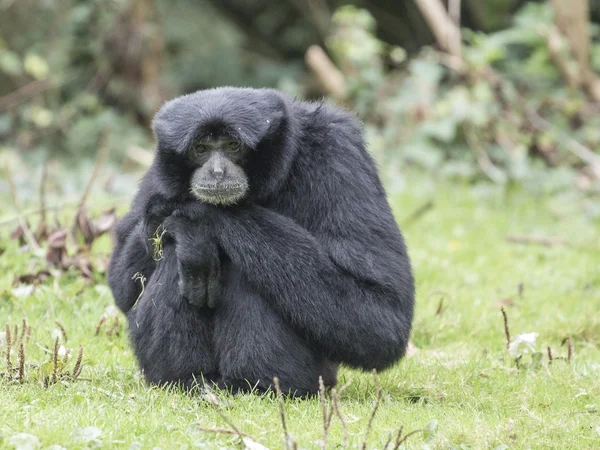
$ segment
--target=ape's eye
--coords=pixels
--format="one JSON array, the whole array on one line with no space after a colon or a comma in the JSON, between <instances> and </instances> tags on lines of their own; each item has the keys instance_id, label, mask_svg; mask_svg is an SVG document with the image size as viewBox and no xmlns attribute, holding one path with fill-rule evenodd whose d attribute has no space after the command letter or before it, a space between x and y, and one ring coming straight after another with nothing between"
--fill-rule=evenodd
<instances>
[{"instance_id":1,"label":"ape's eye","mask_svg":"<svg viewBox=\"0 0 600 450\"><path fill-rule=\"evenodd\" d=\"M241 150L242 145L241 143L236 141L233 141L228 144L228 149L231 151L238 151L240 148Z\"/></svg>"},{"instance_id":2,"label":"ape's eye","mask_svg":"<svg viewBox=\"0 0 600 450\"><path fill-rule=\"evenodd\" d=\"M204 144L197 144L194 148L195 151L198 152L203 152L207 150L208 149L208 145Z\"/></svg>"}]
</instances>

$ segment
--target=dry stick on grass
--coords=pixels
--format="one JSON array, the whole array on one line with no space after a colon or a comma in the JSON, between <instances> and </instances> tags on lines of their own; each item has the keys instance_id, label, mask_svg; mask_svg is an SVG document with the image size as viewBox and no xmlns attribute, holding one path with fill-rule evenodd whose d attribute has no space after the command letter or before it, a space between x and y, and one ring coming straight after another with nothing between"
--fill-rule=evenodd
<instances>
[{"instance_id":1,"label":"dry stick on grass","mask_svg":"<svg viewBox=\"0 0 600 450\"><path fill-rule=\"evenodd\" d=\"M566 239L559 237L554 237L531 235L513 235L506 238L508 242L520 244L529 244L540 245L549 247L556 246L566 246L570 244Z\"/></svg>"},{"instance_id":2,"label":"dry stick on grass","mask_svg":"<svg viewBox=\"0 0 600 450\"><path fill-rule=\"evenodd\" d=\"M7 378L9 381L12 377L12 373L11 352L11 331L8 322L5 326L6 338L6 356Z\"/></svg>"},{"instance_id":3,"label":"dry stick on grass","mask_svg":"<svg viewBox=\"0 0 600 450\"><path fill-rule=\"evenodd\" d=\"M444 309L443 310L444 302L444 298L446 298L450 299L450 294L442 290L434 290L429 294L427 298L428 300L437 295L441 296L440 297L440 300L438 304L438 306L436 310L435 316L439 316L443 313Z\"/></svg>"},{"instance_id":4,"label":"dry stick on grass","mask_svg":"<svg viewBox=\"0 0 600 450\"><path fill-rule=\"evenodd\" d=\"M248 437L254 440L252 437L247 434L240 431L229 417L226 416L221 410L219 402L216 396L212 392L208 392L206 396L208 400L212 405L219 416L232 430L234 432L231 434L235 434L239 437L241 445L243 442L243 436Z\"/></svg>"},{"instance_id":5,"label":"dry stick on grass","mask_svg":"<svg viewBox=\"0 0 600 450\"><path fill-rule=\"evenodd\" d=\"M430 200L420 206L414 211L405 218L402 222L404 226L406 226L412 223L417 221L434 207L434 201Z\"/></svg>"},{"instance_id":6,"label":"dry stick on grass","mask_svg":"<svg viewBox=\"0 0 600 450\"><path fill-rule=\"evenodd\" d=\"M285 408L283 396L281 391L278 377L274 377L273 382L278 403L279 412L283 430L284 434L284 448L287 450L291 448L294 449L298 447L295 441L291 436L288 431L286 418L285 412Z\"/></svg>"},{"instance_id":7,"label":"dry stick on grass","mask_svg":"<svg viewBox=\"0 0 600 450\"><path fill-rule=\"evenodd\" d=\"M332 390L332 407L335 413L340 421L342 425L343 431L343 435L342 448L347 448L348 433L348 429L347 424L339 408L339 399L341 395L350 385L352 381L349 381L345 384L336 392L334 387Z\"/></svg>"},{"instance_id":8,"label":"dry stick on grass","mask_svg":"<svg viewBox=\"0 0 600 450\"><path fill-rule=\"evenodd\" d=\"M373 409L366 429L365 436L362 446L362 450L366 450L368 440L374 418L377 412L381 402L382 396L382 392L380 384L378 379L376 370L374 368L373 373L374 382L377 396L375 405Z\"/></svg>"},{"instance_id":9,"label":"dry stick on grass","mask_svg":"<svg viewBox=\"0 0 600 450\"><path fill-rule=\"evenodd\" d=\"M231 435L240 436L239 431L231 430L233 429L219 428L215 428L205 427L200 425L196 425L196 429L200 430L198 431L202 431L209 432L219 434L226 434ZM243 433L242 432L242 436L246 437L250 437L249 436Z\"/></svg>"},{"instance_id":10,"label":"dry stick on grass","mask_svg":"<svg viewBox=\"0 0 600 450\"><path fill-rule=\"evenodd\" d=\"M64 342L67 342L67 335L66 330L64 326L59 320L55 320L55 323L60 330L63 338Z\"/></svg>"},{"instance_id":11,"label":"dry stick on grass","mask_svg":"<svg viewBox=\"0 0 600 450\"><path fill-rule=\"evenodd\" d=\"M509 348L511 340L509 328L507 315L505 310L504 307L501 307L501 312L503 316L504 328L504 333L505 331L507 349Z\"/></svg>"},{"instance_id":12,"label":"dry stick on grass","mask_svg":"<svg viewBox=\"0 0 600 450\"><path fill-rule=\"evenodd\" d=\"M323 418L323 437L321 445L324 450L328 446L326 445L327 441L329 427L330 427L333 415L334 414L333 397L335 395L335 391L333 388L332 391L331 405L328 411L325 396L325 388L322 376L319 376L319 397L321 405Z\"/></svg>"},{"instance_id":13,"label":"dry stick on grass","mask_svg":"<svg viewBox=\"0 0 600 450\"><path fill-rule=\"evenodd\" d=\"M330 423L329 417L328 410L325 397L325 391L324 384L322 376L319 376L319 387L318 394L322 411L323 425L323 438L321 444L322 449L326 449L326 445L329 425Z\"/></svg>"},{"instance_id":14,"label":"dry stick on grass","mask_svg":"<svg viewBox=\"0 0 600 450\"><path fill-rule=\"evenodd\" d=\"M19 224L22 230L26 240L30 247L36 250L40 250L40 247L23 216L21 215L20 210L19 204L17 196L16 188L9 163L7 161L5 167L6 174L10 189L13 204L17 212L17 216Z\"/></svg>"},{"instance_id":15,"label":"dry stick on grass","mask_svg":"<svg viewBox=\"0 0 600 450\"><path fill-rule=\"evenodd\" d=\"M405 442L406 442L409 437L418 433L422 433L426 432L426 429L420 429L414 430L408 433L402 437L402 435L403 427L401 427L398 434L395 446L394 446L393 450L398 450L401 445Z\"/></svg>"}]
</instances>

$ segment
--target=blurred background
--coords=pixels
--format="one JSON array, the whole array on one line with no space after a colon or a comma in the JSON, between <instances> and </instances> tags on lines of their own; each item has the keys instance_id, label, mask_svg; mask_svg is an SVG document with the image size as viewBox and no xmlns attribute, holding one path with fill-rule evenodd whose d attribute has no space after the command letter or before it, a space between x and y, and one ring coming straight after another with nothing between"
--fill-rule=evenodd
<instances>
[{"instance_id":1,"label":"blurred background","mask_svg":"<svg viewBox=\"0 0 600 450\"><path fill-rule=\"evenodd\" d=\"M155 111L165 100L190 91L222 85L275 87L302 98L331 100L355 111L365 125L370 147L379 163L389 189L404 189L404 171L415 169L431 179L450 178L475 185L494 185L546 193L567 192L590 218L599 219L600 167L600 79L600 0L540 1L514 0L372 0L361 1L301 0L0 0L0 184L0 194L8 195L11 184L23 203L37 199L41 177L45 177L47 197L79 195L88 183L93 167L101 162L103 169L95 182L100 191L115 195L131 196L141 172L152 158L153 140L149 125Z\"/></svg>"}]
</instances>

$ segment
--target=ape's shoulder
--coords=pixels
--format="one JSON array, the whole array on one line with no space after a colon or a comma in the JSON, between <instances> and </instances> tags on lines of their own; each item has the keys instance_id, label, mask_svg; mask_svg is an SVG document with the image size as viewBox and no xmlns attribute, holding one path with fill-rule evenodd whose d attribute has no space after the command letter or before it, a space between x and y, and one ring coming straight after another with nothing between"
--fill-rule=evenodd
<instances>
[{"instance_id":1,"label":"ape's shoulder","mask_svg":"<svg viewBox=\"0 0 600 450\"><path fill-rule=\"evenodd\" d=\"M294 112L300 119L302 125L307 131L328 132L334 131L338 133L350 134L356 136L362 137L362 124L357 117L355 113L348 111L338 106L322 101L318 102L300 101L295 100L294 103Z\"/></svg>"}]
</instances>

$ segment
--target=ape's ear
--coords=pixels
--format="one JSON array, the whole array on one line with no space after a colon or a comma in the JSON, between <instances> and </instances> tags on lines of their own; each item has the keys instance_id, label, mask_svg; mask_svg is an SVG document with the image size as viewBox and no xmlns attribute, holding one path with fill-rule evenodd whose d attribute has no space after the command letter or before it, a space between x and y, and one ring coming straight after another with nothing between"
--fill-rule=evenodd
<instances>
[{"instance_id":1,"label":"ape's ear","mask_svg":"<svg viewBox=\"0 0 600 450\"><path fill-rule=\"evenodd\" d=\"M277 91L270 89L265 89L263 95L264 95L263 108L264 108L263 113L265 127L263 136L276 132L284 123L287 116L287 105L282 95Z\"/></svg>"},{"instance_id":2,"label":"ape's ear","mask_svg":"<svg viewBox=\"0 0 600 450\"><path fill-rule=\"evenodd\" d=\"M184 153L188 148L191 143L192 134L190 128L191 124L191 120L185 120L186 114L181 109L181 102L177 101L181 98L177 98L164 104L155 115L152 124L152 129L158 143L158 148L164 150L179 153Z\"/></svg>"}]
</instances>

